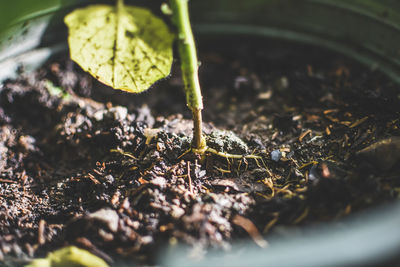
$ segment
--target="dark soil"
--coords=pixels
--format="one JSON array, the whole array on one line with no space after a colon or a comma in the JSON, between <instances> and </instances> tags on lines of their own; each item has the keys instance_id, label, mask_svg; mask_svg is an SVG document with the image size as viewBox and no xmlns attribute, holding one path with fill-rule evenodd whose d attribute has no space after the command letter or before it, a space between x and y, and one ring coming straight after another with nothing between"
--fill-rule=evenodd
<instances>
[{"instance_id":1,"label":"dark soil","mask_svg":"<svg viewBox=\"0 0 400 267\"><path fill-rule=\"evenodd\" d=\"M54 59L36 72L2 84L0 94L0 258L4 264L17 264L70 244L85 248L111 263L122 258L144 264L154 264L160 247L183 243L200 250L215 247L228 250L231 243L244 238L251 238L258 246L264 246L269 234L280 228L337 220L354 212L399 198L400 190L399 166L400 154L400 104L398 88L381 74L324 51L297 46L266 44L257 42L253 45L233 40L227 45L201 46L201 81L204 93L206 132L209 146L220 152L248 155L260 155L262 159L227 159L208 152L203 158L186 152L190 145L192 127L176 65L170 78L160 82L147 92L140 95L132 95L106 87L93 79L65 56Z\"/></svg>"}]
</instances>

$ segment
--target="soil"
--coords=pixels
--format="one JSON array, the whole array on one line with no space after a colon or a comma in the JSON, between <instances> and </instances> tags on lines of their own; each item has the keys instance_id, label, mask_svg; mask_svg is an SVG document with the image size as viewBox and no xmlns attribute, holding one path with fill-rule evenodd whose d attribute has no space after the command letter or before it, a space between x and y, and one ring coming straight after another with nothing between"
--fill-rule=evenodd
<instances>
[{"instance_id":1,"label":"soil","mask_svg":"<svg viewBox=\"0 0 400 267\"><path fill-rule=\"evenodd\" d=\"M219 152L243 155L241 159L229 159L209 152L203 157L185 153L190 147L192 126L176 62L171 76L141 95L132 95L106 87L82 71L64 55L52 59L41 69L28 75L22 72L18 80L8 80L0 88L0 258L5 265L19 265L63 246L74 245L84 248L113 264L122 259L140 264L156 264L156 254L167 245L186 244L198 251L214 247L229 250L231 243L247 238L264 248L270 234L279 232L281 228L303 226L338 220L352 213L400 198L400 184L398 162L400 158L400 96L396 86L381 74L334 54L314 48L271 43L230 40L228 44L211 42L200 46L200 75L205 103L204 118L208 145ZM262 158L245 158L244 155L256 155Z\"/></svg>"}]
</instances>

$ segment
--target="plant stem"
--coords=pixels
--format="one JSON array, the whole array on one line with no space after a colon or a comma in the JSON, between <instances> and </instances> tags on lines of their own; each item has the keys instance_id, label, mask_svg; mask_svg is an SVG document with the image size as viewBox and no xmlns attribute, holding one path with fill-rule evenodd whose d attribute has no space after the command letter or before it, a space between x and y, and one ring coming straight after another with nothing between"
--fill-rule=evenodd
<instances>
[{"instance_id":1,"label":"plant stem","mask_svg":"<svg viewBox=\"0 0 400 267\"><path fill-rule=\"evenodd\" d=\"M201 113L203 106L201 91L198 76L198 63L196 49L189 18L188 4L188 0L169 0L170 5L172 12L172 20L176 27L178 35L178 47L181 63L181 67L183 79L185 85L185 89L187 101L187 106L192 110L194 127L193 140L192 146L197 150L201 150L206 147L206 143L202 133L202 117Z\"/></svg>"},{"instance_id":2,"label":"plant stem","mask_svg":"<svg viewBox=\"0 0 400 267\"><path fill-rule=\"evenodd\" d=\"M122 0L117 0L117 5L116 3L117 7L117 10L122 10L124 6L124 1Z\"/></svg>"},{"instance_id":3,"label":"plant stem","mask_svg":"<svg viewBox=\"0 0 400 267\"><path fill-rule=\"evenodd\" d=\"M195 149L201 150L205 148L206 147L206 143L204 138L202 134L202 114L201 109L197 109L193 108L192 110L193 122L193 144Z\"/></svg>"}]
</instances>

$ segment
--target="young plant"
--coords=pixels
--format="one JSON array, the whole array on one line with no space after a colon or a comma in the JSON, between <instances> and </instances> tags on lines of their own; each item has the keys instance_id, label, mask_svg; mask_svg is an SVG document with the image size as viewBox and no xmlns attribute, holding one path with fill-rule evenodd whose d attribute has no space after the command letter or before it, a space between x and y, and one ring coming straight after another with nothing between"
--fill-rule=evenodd
<instances>
[{"instance_id":1,"label":"young plant","mask_svg":"<svg viewBox=\"0 0 400 267\"><path fill-rule=\"evenodd\" d=\"M188 0L169 0L169 7L176 34L172 34L167 26L161 19L156 17L147 9L123 5L123 0L117 0L116 6L102 5L92 5L72 12L65 17L65 22L69 29L69 43L71 58L83 68L101 82L114 88L134 93L139 93L146 90L158 80L169 75L173 59L173 40L177 40L183 78L188 106L191 110L193 115L194 129L192 147L194 152L203 153L206 149L206 143L202 133L202 118L201 113L203 106L201 92L198 77L198 64L195 45L188 14Z\"/></svg>"}]
</instances>

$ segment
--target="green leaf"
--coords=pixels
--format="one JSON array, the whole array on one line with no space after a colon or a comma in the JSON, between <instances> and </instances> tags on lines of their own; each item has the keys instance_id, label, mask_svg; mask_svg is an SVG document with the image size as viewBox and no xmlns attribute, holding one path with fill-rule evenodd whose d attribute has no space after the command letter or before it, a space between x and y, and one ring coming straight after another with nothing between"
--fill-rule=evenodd
<instances>
[{"instance_id":1,"label":"green leaf","mask_svg":"<svg viewBox=\"0 0 400 267\"><path fill-rule=\"evenodd\" d=\"M81 9L77 9L65 17L65 22L69 29L69 43L71 58L100 81L114 88L136 93L146 90L156 81L169 75L173 59L172 48L174 36L169 30L167 26L161 19L156 17L148 9L128 6L124 6L120 0L118 6L94 5Z\"/></svg>"},{"instance_id":2,"label":"green leaf","mask_svg":"<svg viewBox=\"0 0 400 267\"><path fill-rule=\"evenodd\" d=\"M65 100L69 100L71 96L71 95L60 87L54 85L50 80L46 80L45 83L46 88L51 96L61 97L62 98Z\"/></svg>"},{"instance_id":3,"label":"green leaf","mask_svg":"<svg viewBox=\"0 0 400 267\"><path fill-rule=\"evenodd\" d=\"M85 250L78 248L74 246L70 246L58 250L49 254L46 258L42 259L37 259L33 261L25 267L79 267L77 266L84 267L108 267L108 265L105 261L98 257L92 254Z\"/></svg>"}]
</instances>

